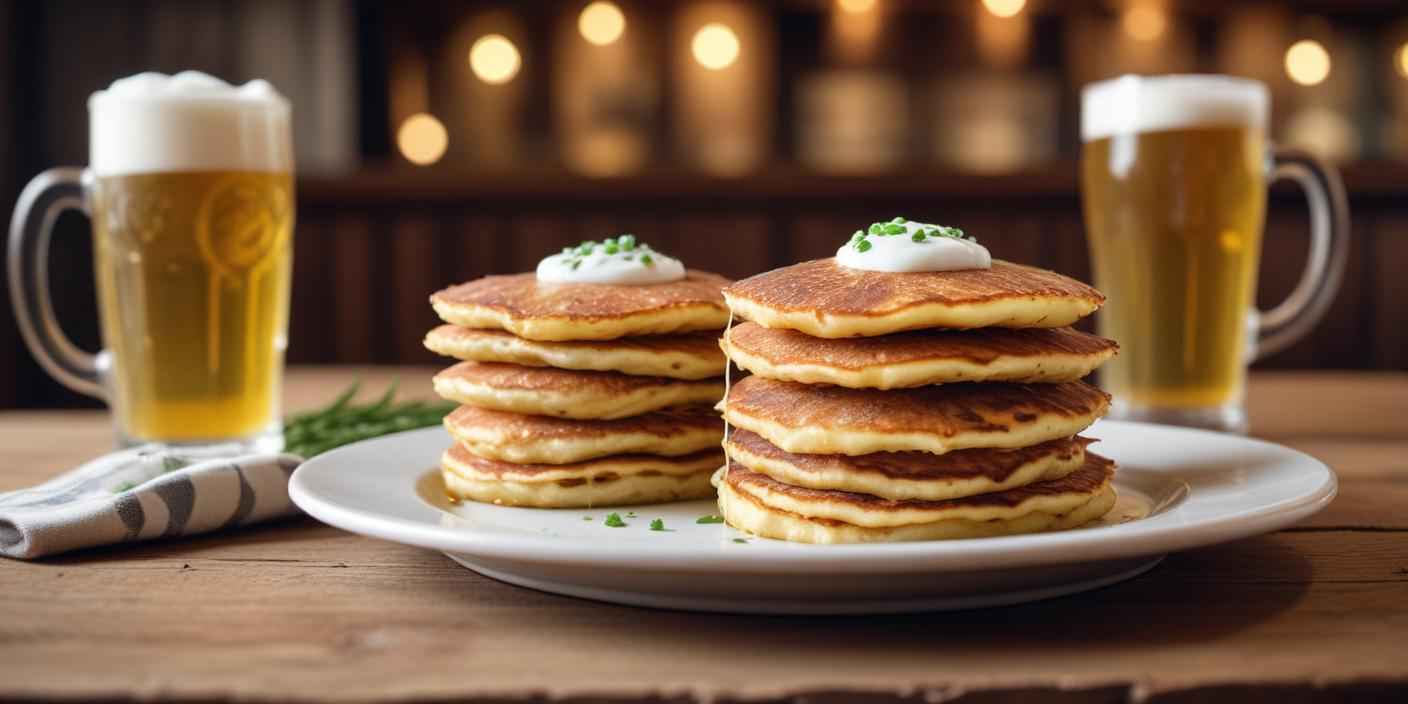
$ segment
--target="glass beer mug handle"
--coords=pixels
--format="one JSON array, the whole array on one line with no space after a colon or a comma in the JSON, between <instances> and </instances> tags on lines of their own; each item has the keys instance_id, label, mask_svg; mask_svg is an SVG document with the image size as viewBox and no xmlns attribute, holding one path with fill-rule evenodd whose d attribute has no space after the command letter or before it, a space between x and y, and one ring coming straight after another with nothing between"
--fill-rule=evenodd
<instances>
[{"instance_id":1,"label":"glass beer mug handle","mask_svg":"<svg viewBox=\"0 0 1408 704\"><path fill-rule=\"evenodd\" d=\"M88 353L75 346L62 330L54 313L48 286L48 251L52 230L59 214L70 208L88 213L84 170L73 168L56 168L43 172L30 181L18 199L11 224L8 252L8 270L11 300L21 333L34 357L54 378L75 391L101 398L106 397L102 380L102 356Z\"/></svg>"},{"instance_id":2,"label":"glass beer mug handle","mask_svg":"<svg viewBox=\"0 0 1408 704\"><path fill-rule=\"evenodd\" d=\"M1309 332L1328 310L1340 286L1346 266L1350 232L1348 208L1343 186L1336 170L1305 152L1277 149L1272 156L1271 180L1290 179L1302 186L1308 200L1311 223L1311 236L1308 263L1296 287L1284 301L1269 311L1259 314L1253 359L1259 359L1288 347Z\"/></svg>"}]
</instances>

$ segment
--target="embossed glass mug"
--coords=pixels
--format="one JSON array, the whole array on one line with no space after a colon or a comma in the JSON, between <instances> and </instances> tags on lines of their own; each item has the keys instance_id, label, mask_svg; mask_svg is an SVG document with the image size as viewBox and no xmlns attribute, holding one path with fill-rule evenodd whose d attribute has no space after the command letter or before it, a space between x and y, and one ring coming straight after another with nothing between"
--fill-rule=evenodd
<instances>
[{"instance_id":1,"label":"embossed glass mug","mask_svg":"<svg viewBox=\"0 0 1408 704\"><path fill-rule=\"evenodd\" d=\"M1332 302L1344 272L1349 237L1348 210L1337 171L1307 154L1267 146L1269 99L1266 86L1256 81L1216 75L1147 76L1125 76L1085 87L1082 98L1082 196L1096 284L1109 298L1096 320L1102 334L1121 343L1120 355L1101 370L1101 383L1115 398L1112 416L1239 432L1247 430L1243 401L1247 363L1292 344L1311 330ZM1311 254L1300 283L1283 303L1263 314L1253 308L1269 182L1284 178L1297 182L1307 194L1311 225Z\"/></svg>"},{"instance_id":2,"label":"embossed glass mug","mask_svg":"<svg viewBox=\"0 0 1408 704\"><path fill-rule=\"evenodd\" d=\"M281 446L280 396L291 278L291 244L294 215L289 103L261 80L237 88L204 74L189 72L173 76L143 74L119 81L89 98L90 157L87 169L59 168L40 173L21 193L11 224L8 258L12 302L23 337L37 360L53 377L74 390L107 400L122 444L153 442L173 446L243 445L264 450ZM92 223L98 302L105 350L95 355L80 350L63 334L51 306L46 259L52 227L59 213L70 208L87 213Z\"/></svg>"}]
</instances>

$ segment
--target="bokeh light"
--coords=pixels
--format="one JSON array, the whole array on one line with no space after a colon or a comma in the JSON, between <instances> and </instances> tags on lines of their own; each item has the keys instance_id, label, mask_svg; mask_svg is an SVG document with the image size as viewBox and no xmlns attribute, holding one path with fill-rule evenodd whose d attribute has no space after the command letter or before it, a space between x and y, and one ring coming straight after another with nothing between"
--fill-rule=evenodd
<instances>
[{"instance_id":1,"label":"bokeh light","mask_svg":"<svg viewBox=\"0 0 1408 704\"><path fill-rule=\"evenodd\" d=\"M442 158L448 148L448 134L443 124L434 116L424 113L409 116L401 125L397 132L397 143L399 151L408 161L422 166L436 163Z\"/></svg>"},{"instance_id":2,"label":"bokeh light","mask_svg":"<svg viewBox=\"0 0 1408 704\"><path fill-rule=\"evenodd\" d=\"M1284 61L1286 73L1296 83L1307 86L1312 86L1323 82L1328 76L1331 70L1331 58L1325 47L1315 40L1305 39L1296 42L1287 49Z\"/></svg>"},{"instance_id":3,"label":"bokeh light","mask_svg":"<svg viewBox=\"0 0 1408 704\"><path fill-rule=\"evenodd\" d=\"M1026 4L1026 0L982 0L983 5L988 12L998 17L1005 18L1013 17L1020 13L1024 8Z\"/></svg>"},{"instance_id":4,"label":"bokeh light","mask_svg":"<svg viewBox=\"0 0 1408 704\"><path fill-rule=\"evenodd\" d=\"M691 46L694 58L700 65L712 70L721 70L735 63L740 53L740 42L735 32L729 27L721 23L709 23L700 28L694 35Z\"/></svg>"},{"instance_id":5,"label":"bokeh light","mask_svg":"<svg viewBox=\"0 0 1408 704\"><path fill-rule=\"evenodd\" d=\"M1396 58L1395 62L1397 69L1404 77L1408 78L1408 43L1403 43L1395 54Z\"/></svg>"},{"instance_id":6,"label":"bokeh light","mask_svg":"<svg viewBox=\"0 0 1408 704\"><path fill-rule=\"evenodd\" d=\"M1127 8L1122 14L1121 23L1124 30L1130 37L1140 41L1153 41L1162 36L1166 29L1167 19L1166 13L1159 7L1149 4L1136 4Z\"/></svg>"},{"instance_id":7,"label":"bokeh light","mask_svg":"<svg viewBox=\"0 0 1408 704\"><path fill-rule=\"evenodd\" d=\"M606 46L618 40L625 33L626 21L623 11L615 4L604 0L598 0L587 5L580 14L578 20L578 28L582 37L592 44L599 46Z\"/></svg>"},{"instance_id":8,"label":"bokeh light","mask_svg":"<svg viewBox=\"0 0 1408 704\"><path fill-rule=\"evenodd\" d=\"M878 0L837 0L837 6L841 11L853 14L863 14L874 10L878 4Z\"/></svg>"},{"instance_id":9,"label":"bokeh light","mask_svg":"<svg viewBox=\"0 0 1408 704\"><path fill-rule=\"evenodd\" d=\"M521 58L516 47L509 39L499 34L489 34L478 39L471 48L469 55L470 66L476 76L484 82L497 85L509 82L517 75L521 66Z\"/></svg>"}]
</instances>

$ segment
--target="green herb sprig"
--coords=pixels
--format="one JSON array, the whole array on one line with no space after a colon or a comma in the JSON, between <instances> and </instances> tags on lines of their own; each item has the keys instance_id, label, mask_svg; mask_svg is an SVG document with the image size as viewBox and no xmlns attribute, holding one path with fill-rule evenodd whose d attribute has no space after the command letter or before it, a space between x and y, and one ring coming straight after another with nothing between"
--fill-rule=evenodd
<instances>
[{"instance_id":1,"label":"green herb sprig","mask_svg":"<svg viewBox=\"0 0 1408 704\"><path fill-rule=\"evenodd\" d=\"M872 223L867 229L855 231L847 244L860 252L867 252L874 246L868 238L872 236L882 237L903 235L908 233L913 242L921 243L930 238L951 238L976 242L975 238L967 235L959 228L944 226L921 227L911 233L908 226L911 222L902 217L896 217L888 221Z\"/></svg>"},{"instance_id":2,"label":"green herb sprig","mask_svg":"<svg viewBox=\"0 0 1408 704\"><path fill-rule=\"evenodd\" d=\"M327 406L320 409L292 416L286 419L284 431L285 451L308 458L347 444L392 433L440 424L446 414L455 408L454 403L421 401L395 402L397 384L393 383L376 401L366 404L358 404L353 401L360 389L360 382L352 385Z\"/></svg>"},{"instance_id":3,"label":"green herb sprig","mask_svg":"<svg viewBox=\"0 0 1408 704\"><path fill-rule=\"evenodd\" d=\"M607 256L623 255L626 261L639 261L644 267L652 267L655 263L652 254L658 254L647 244L639 241L635 235L628 233L600 241L586 240L574 247L564 247L560 254L564 259L564 263L572 270L578 270L586 257L591 256L599 247Z\"/></svg>"}]
</instances>

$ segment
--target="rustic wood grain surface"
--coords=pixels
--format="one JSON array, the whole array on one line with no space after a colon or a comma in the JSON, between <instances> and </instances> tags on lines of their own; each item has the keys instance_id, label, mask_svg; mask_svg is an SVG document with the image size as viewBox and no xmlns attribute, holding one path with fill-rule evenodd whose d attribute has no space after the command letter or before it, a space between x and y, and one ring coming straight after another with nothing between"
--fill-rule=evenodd
<instances>
[{"instance_id":1,"label":"rustic wood grain surface","mask_svg":"<svg viewBox=\"0 0 1408 704\"><path fill-rule=\"evenodd\" d=\"M1028 605L954 613L845 618L720 616L632 609L543 594L498 583L462 569L439 554L353 536L303 518L234 533L89 551L33 563L0 562L0 700L52 699L325 701L338 700L446 701L548 697L633 700L764 699L1002 702L1053 698L1062 701L1408 701L1408 374L1275 373L1254 375L1249 400L1255 434L1305 450L1331 464L1341 477L1341 494L1328 510L1300 525L1271 535L1171 556L1145 576L1097 591ZM0 491L34 483L110 447L107 417L94 412L0 413ZM428 394L429 369L317 368L292 371L286 396L291 410L321 403L354 378L367 378L372 388L398 375L408 393Z\"/></svg>"}]
</instances>

